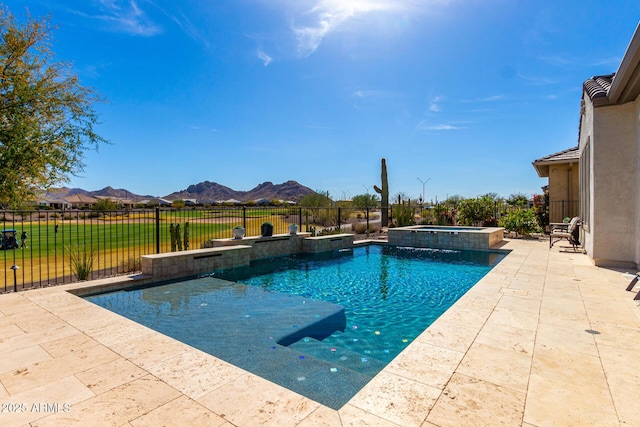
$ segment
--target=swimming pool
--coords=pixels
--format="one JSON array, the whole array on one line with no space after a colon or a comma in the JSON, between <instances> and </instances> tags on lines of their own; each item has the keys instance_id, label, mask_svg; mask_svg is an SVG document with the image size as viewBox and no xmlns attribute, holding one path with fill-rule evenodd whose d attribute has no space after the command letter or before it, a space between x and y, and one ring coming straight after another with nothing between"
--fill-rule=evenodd
<instances>
[{"instance_id":1,"label":"swimming pool","mask_svg":"<svg viewBox=\"0 0 640 427\"><path fill-rule=\"evenodd\" d=\"M370 245L349 250L317 255L303 255L252 262L251 267L216 272L207 277L139 289L121 291L87 297L91 301L333 408L338 409L505 256L505 252L439 250Z\"/></svg>"}]
</instances>

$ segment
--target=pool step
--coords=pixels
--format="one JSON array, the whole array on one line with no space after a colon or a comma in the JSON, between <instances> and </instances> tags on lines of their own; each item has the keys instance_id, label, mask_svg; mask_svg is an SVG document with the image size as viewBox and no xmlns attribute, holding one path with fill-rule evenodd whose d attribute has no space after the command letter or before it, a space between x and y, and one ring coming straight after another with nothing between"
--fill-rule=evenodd
<instances>
[{"instance_id":1,"label":"pool step","mask_svg":"<svg viewBox=\"0 0 640 427\"><path fill-rule=\"evenodd\" d=\"M303 338L287 347L303 354L327 361L334 365L361 373L372 378L386 366L386 363L378 359L343 348L330 345L318 340L308 337Z\"/></svg>"}]
</instances>

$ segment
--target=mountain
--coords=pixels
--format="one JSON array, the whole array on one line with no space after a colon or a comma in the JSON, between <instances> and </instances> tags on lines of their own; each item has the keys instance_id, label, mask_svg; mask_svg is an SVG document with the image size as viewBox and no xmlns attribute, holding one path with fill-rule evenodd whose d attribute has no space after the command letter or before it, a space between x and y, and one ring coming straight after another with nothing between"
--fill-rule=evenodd
<instances>
[{"instance_id":1,"label":"mountain","mask_svg":"<svg viewBox=\"0 0 640 427\"><path fill-rule=\"evenodd\" d=\"M182 199L205 199L222 201L231 199L235 199L244 202L252 200L267 199L272 199L298 201L306 195L314 193L311 189L302 185L295 181L290 180L284 183L275 185L271 182L265 182L248 191L236 191L220 184L207 181L194 185L189 186L187 189L169 194L165 198L169 200Z\"/></svg>"},{"instance_id":2,"label":"mountain","mask_svg":"<svg viewBox=\"0 0 640 427\"><path fill-rule=\"evenodd\" d=\"M244 202L252 200L267 199L298 201L306 195L314 193L311 189L291 180L284 183L275 185L271 182L265 182L248 191L237 191L217 183L207 181L192 185L183 190L175 192L163 197L168 200L183 199L190 199L220 201L234 199ZM124 198L136 201L155 198L153 196L136 194L124 189L115 189L109 186L97 191L89 191L78 188L61 187L51 192L48 196L59 198L80 194L92 196L100 196L116 198Z\"/></svg>"},{"instance_id":3,"label":"mountain","mask_svg":"<svg viewBox=\"0 0 640 427\"><path fill-rule=\"evenodd\" d=\"M73 188L63 187L52 190L48 195L57 198L72 196L78 194L86 195L94 197L97 196L101 196L115 198L129 199L135 201L139 201L145 199L150 199L155 196L143 195L138 195L125 189L114 189L109 186L97 191L89 191L79 188Z\"/></svg>"}]
</instances>

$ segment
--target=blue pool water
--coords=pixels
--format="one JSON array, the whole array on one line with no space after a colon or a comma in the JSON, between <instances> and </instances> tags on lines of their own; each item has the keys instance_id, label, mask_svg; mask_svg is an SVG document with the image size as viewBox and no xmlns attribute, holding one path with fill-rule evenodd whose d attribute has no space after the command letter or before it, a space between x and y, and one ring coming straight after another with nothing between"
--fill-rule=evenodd
<instances>
[{"instance_id":1,"label":"blue pool water","mask_svg":"<svg viewBox=\"0 0 640 427\"><path fill-rule=\"evenodd\" d=\"M331 407L338 409L505 256L504 252L438 250L371 245L350 250L312 256L304 255L253 262L251 267L218 272L201 278L139 289L121 291L87 297L91 301Z\"/></svg>"}]
</instances>

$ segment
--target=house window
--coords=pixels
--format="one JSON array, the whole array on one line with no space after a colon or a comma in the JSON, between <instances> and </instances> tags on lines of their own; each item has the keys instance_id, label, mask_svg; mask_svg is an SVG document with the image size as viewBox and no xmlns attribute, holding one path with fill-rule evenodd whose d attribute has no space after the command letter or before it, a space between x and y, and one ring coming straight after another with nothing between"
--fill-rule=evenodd
<instances>
[{"instance_id":1,"label":"house window","mask_svg":"<svg viewBox=\"0 0 640 427\"><path fill-rule=\"evenodd\" d=\"M579 169L580 181L580 215L582 222L582 226L585 230L589 231L591 190L590 183L591 165L590 140L589 138L580 156L580 165Z\"/></svg>"}]
</instances>

